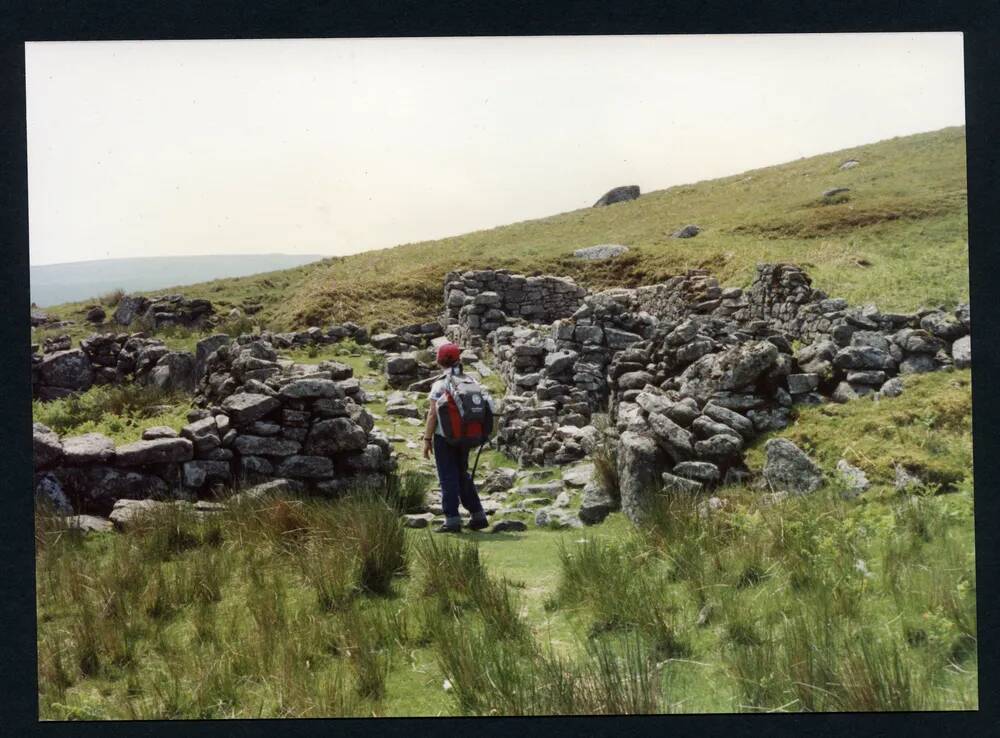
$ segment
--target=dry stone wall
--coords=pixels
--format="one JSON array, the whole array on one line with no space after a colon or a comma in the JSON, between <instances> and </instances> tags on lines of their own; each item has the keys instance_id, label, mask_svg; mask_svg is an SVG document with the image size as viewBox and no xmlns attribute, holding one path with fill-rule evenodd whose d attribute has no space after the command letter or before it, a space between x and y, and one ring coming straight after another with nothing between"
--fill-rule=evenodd
<instances>
[{"instance_id":1,"label":"dry stone wall","mask_svg":"<svg viewBox=\"0 0 1000 738\"><path fill-rule=\"evenodd\" d=\"M118 499L190 499L210 493L216 485L235 486L278 478L296 480L322 494L336 494L352 483L381 484L396 465L389 439L374 427L374 419L362 406L367 398L350 368L330 361L316 367L279 362L271 344L258 338L242 337L234 343L221 345L205 359L208 372L195 399L199 407L188 416L191 422L178 433L169 428L149 428L140 441L116 447L107 437L97 433L63 439L41 424L34 425L35 492L65 512L107 515Z\"/></svg>"},{"instance_id":2,"label":"dry stone wall","mask_svg":"<svg viewBox=\"0 0 1000 738\"><path fill-rule=\"evenodd\" d=\"M74 393L83 392L96 385L137 383L156 386L163 389L191 392L203 381L207 355L232 338L221 332L198 341L195 353L172 351L160 339L141 333L96 333L81 341L75 350L68 335L46 338L41 346L32 344L32 384L34 397L44 401L62 398ZM295 332L273 333L265 330L258 336L278 349L296 349L319 345L335 344L347 339L363 345L369 341L368 331L350 322L322 329L317 327ZM401 342L413 338L405 326L399 333ZM421 336L419 343L425 346L430 338ZM433 323L436 328L435 336L442 334L440 325Z\"/></svg>"},{"instance_id":3,"label":"dry stone wall","mask_svg":"<svg viewBox=\"0 0 1000 738\"><path fill-rule=\"evenodd\" d=\"M582 457L601 437L591 423L594 412L608 410L620 436L619 455L623 509L635 520L641 519L650 478L660 486L691 491L747 476L742 450L756 435L786 426L796 403L844 402L859 397L892 397L902 390L898 375L968 367L971 363L970 314L967 304L954 310L924 309L909 313L883 313L874 305L855 307L814 288L808 274L792 264L760 264L749 289L723 288L706 270L693 270L655 285L584 295L569 315L570 301L560 301L538 321L514 320L505 312L495 276L449 275L445 293L451 335L458 340L486 339L495 366L507 383L498 435L498 446L526 464L562 464Z\"/></svg>"},{"instance_id":4,"label":"dry stone wall","mask_svg":"<svg viewBox=\"0 0 1000 738\"><path fill-rule=\"evenodd\" d=\"M504 270L480 270L461 273L451 272L446 277L444 290L445 324L460 326L459 338L463 339L463 345L476 345L480 339L500 327L516 320L547 324L572 314L582 303L587 291L569 278L550 276L524 276Z\"/></svg>"},{"instance_id":5,"label":"dry stone wall","mask_svg":"<svg viewBox=\"0 0 1000 738\"><path fill-rule=\"evenodd\" d=\"M172 326L195 327L205 325L216 311L210 301L198 298L190 299L182 295L175 294L149 298L139 295L125 295L120 299L112 316L112 321L121 326L129 326L138 320L148 323L151 328L156 329Z\"/></svg>"},{"instance_id":6,"label":"dry stone wall","mask_svg":"<svg viewBox=\"0 0 1000 738\"><path fill-rule=\"evenodd\" d=\"M68 335L54 341L48 340L41 354L33 344L32 363L32 379L33 397L42 400L53 400L87 390L96 385L136 383L153 385L170 390L192 390L195 383L195 356L188 352L178 352L169 350L161 340L148 337L144 334L124 334L105 333L92 335L81 341L78 348L73 349Z\"/></svg>"}]
</instances>

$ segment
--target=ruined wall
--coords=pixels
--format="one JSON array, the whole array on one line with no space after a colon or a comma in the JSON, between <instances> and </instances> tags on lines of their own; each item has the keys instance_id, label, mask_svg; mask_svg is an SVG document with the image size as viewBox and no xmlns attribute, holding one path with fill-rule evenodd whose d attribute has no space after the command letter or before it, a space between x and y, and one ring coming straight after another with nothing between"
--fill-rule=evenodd
<instances>
[{"instance_id":1,"label":"ruined wall","mask_svg":"<svg viewBox=\"0 0 1000 738\"><path fill-rule=\"evenodd\" d=\"M374 429L373 417L361 406L367 399L349 367L329 362L327 366L279 365L271 345L261 340L221 346L208 357L209 376L203 382L197 401L203 407L189 414L190 422L179 434L168 428L149 429L141 441L117 447L101 433L63 439L40 424L34 425L35 491L66 512L108 514L117 499L188 499L209 493L217 485L234 486L276 478L297 479L320 493L336 494L349 484L359 482L380 484L396 464L386 435Z\"/></svg>"},{"instance_id":2,"label":"ruined wall","mask_svg":"<svg viewBox=\"0 0 1000 738\"><path fill-rule=\"evenodd\" d=\"M72 349L68 335L47 341L41 354L33 344L32 363L32 388L34 397L41 400L53 400L87 390L96 385L137 383L154 385L170 390L176 389L190 391L195 383L195 356L188 352L170 351L161 340L147 337L143 334L121 334L105 333L92 335L81 341L78 348Z\"/></svg>"},{"instance_id":3,"label":"ruined wall","mask_svg":"<svg viewBox=\"0 0 1000 738\"><path fill-rule=\"evenodd\" d=\"M44 401L62 398L101 385L147 384L170 390L192 392L203 378L206 356L231 338L225 333L214 334L199 341L194 353L171 351L160 339L141 333L96 333L80 341L78 348L73 349L70 337L65 335L46 339L41 346L32 344L32 377L33 397ZM334 344L349 338L362 345L369 340L367 331L353 323L333 324L326 330L316 327L300 331L276 333L265 331L258 335L276 348L295 349L318 345ZM401 331L399 340L413 339L412 335ZM441 334L440 325L436 327L436 336ZM427 338L420 338L425 346Z\"/></svg>"},{"instance_id":4,"label":"ruined wall","mask_svg":"<svg viewBox=\"0 0 1000 738\"><path fill-rule=\"evenodd\" d=\"M587 291L575 283L572 279L547 275L527 277L504 270L480 270L461 273L451 272L446 276L444 291L444 323L460 325L467 345L471 343L470 338L484 336L512 320L519 319L535 323L547 323L572 314L582 303Z\"/></svg>"},{"instance_id":5,"label":"ruined wall","mask_svg":"<svg viewBox=\"0 0 1000 738\"><path fill-rule=\"evenodd\" d=\"M620 432L655 440L661 472L689 462L705 466L681 466L679 472L698 475L708 485L723 480L727 473L742 473L742 449L755 434L785 427L794 403L844 402L857 397L895 395L902 389L896 375L965 367L971 363L970 316L967 304L953 311L927 309L905 314L880 312L875 306L853 307L812 287L810 276L793 264L761 264L749 289L723 288L705 270L693 270L659 284L632 289L620 288L586 296L573 314L551 322L493 328L487 336L494 363L509 385L498 437L499 445L524 463L558 464L582 456L594 436L590 423L594 412L608 409ZM794 341L807 344L793 353Z\"/></svg>"}]
</instances>

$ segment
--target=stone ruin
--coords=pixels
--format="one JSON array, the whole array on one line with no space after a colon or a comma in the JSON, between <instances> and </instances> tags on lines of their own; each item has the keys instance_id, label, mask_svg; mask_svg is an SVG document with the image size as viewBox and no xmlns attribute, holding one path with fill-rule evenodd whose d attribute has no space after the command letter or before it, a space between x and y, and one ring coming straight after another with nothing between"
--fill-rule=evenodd
<instances>
[{"instance_id":1,"label":"stone ruin","mask_svg":"<svg viewBox=\"0 0 1000 738\"><path fill-rule=\"evenodd\" d=\"M182 295L167 295L150 298L139 295L126 295L120 298L111 319L118 325L129 326L137 320L147 322L149 327L155 330L170 326L196 327L204 325L209 317L215 312L211 302L204 299L190 299Z\"/></svg>"},{"instance_id":2,"label":"stone ruin","mask_svg":"<svg viewBox=\"0 0 1000 738\"><path fill-rule=\"evenodd\" d=\"M464 347L478 347L484 337L514 319L543 324L571 315L579 308L587 292L570 278L550 276L537 276L529 277L504 270L480 270L461 273L451 271L445 278L444 298L445 310L441 320L447 325L458 325L458 330L453 336Z\"/></svg>"},{"instance_id":3,"label":"stone ruin","mask_svg":"<svg viewBox=\"0 0 1000 738\"><path fill-rule=\"evenodd\" d=\"M81 341L75 350L68 335L45 338L41 346L32 343L32 378L33 398L45 401L58 399L101 385L139 384L156 386L166 390L192 392L201 380L207 355L230 338L227 334L215 334L198 341L195 353L170 350L161 339L139 333L97 333ZM259 337L279 349L303 349L313 346L334 344L350 339L361 345L368 342L368 332L354 323L333 324L325 329L316 327L294 332L260 332ZM435 323L438 335L442 329ZM400 332L408 338L411 334Z\"/></svg>"},{"instance_id":4,"label":"stone ruin","mask_svg":"<svg viewBox=\"0 0 1000 738\"><path fill-rule=\"evenodd\" d=\"M147 429L142 440L118 447L98 432L64 439L39 423L34 425L35 494L51 501L60 512L107 515L119 499L193 499L211 494L218 485L233 487L274 479L291 480L320 494L336 495L352 484L382 485L396 464L389 438L374 428L374 420L363 406L368 399L350 367L330 361L315 366L279 361L271 343L255 336L241 336L236 342L222 341L205 357L205 370L194 399L198 409L189 414L189 424L178 433L169 428Z\"/></svg>"},{"instance_id":5,"label":"stone ruin","mask_svg":"<svg viewBox=\"0 0 1000 738\"><path fill-rule=\"evenodd\" d=\"M522 314L545 317L531 322L500 309L508 304L494 289L484 301L476 286L503 284L499 278L483 272L449 275L445 290L449 336L460 342L478 338L489 348L494 365L507 382L497 438L498 446L525 464L560 465L582 458L604 439L592 422L594 413L607 412L615 429L623 511L634 521L642 517L645 491L651 483L684 490L710 488L722 482L747 479L743 450L756 435L787 426L795 403L845 402L858 397L893 397L902 391L898 375L968 367L971 362L969 305L954 310L926 309L910 313L883 313L873 305L853 307L812 287L811 278L796 265L760 264L748 289L723 288L706 270L693 270L655 285L578 295L579 304L571 313L568 287L559 302Z\"/></svg>"},{"instance_id":6,"label":"stone ruin","mask_svg":"<svg viewBox=\"0 0 1000 738\"><path fill-rule=\"evenodd\" d=\"M45 401L58 399L87 390L96 385L136 383L154 385L167 390L190 390L194 388L196 362L194 356L187 352L170 351L160 339L148 337L144 334L121 334L106 333L93 335L80 341L79 348L73 349L68 335L45 340L40 354L37 345L33 345L31 374L33 397Z\"/></svg>"},{"instance_id":7,"label":"stone ruin","mask_svg":"<svg viewBox=\"0 0 1000 738\"><path fill-rule=\"evenodd\" d=\"M872 305L853 307L816 289L803 269L789 264L760 264L749 288L723 288L706 270L692 270L657 284L590 294L571 279L487 270L448 274L444 291L445 310L440 321L412 325L369 338L373 348L384 356L389 386L425 392L436 373L431 349L442 340L454 340L464 348L463 361L501 374L508 388L500 404L496 446L525 465L562 465L581 459L602 444L615 443L623 511L634 521L642 520L649 485L691 492L749 478L743 451L757 435L787 426L795 405L895 396L903 390L899 375L968 367L971 363L970 306L889 314ZM390 446L363 407L367 397L349 367L334 361L309 366L278 358L275 348L368 338L353 324L292 333L209 337L199 343L195 354L180 354L143 335L93 335L74 350L57 337L32 364L37 395L51 398L110 381L143 381L194 388L197 411L178 438L160 428L138 444L116 449L103 438L61 439L36 426L36 485L48 498L101 508L131 485L142 495L201 495L215 484L284 476L332 493L353 479L383 478L395 465ZM592 485L586 489L580 519L597 523L615 504ZM595 426L597 414L608 414L609 429Z\"/></svg>"}]
</instances>

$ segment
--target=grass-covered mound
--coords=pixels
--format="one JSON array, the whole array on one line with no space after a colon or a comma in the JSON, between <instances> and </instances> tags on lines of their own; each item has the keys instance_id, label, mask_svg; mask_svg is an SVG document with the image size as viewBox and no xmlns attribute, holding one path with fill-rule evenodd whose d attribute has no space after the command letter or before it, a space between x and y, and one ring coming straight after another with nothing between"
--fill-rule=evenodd
<instances>
[{"instance_id":1,"label":"grass-covered mound","mask_svg":"<svg viewBox=\"0 0 1000 738\"><path fill-rule=\"evenodd\" d=\"M832 470L841 457L862 469L876 487L894 484L897 465L917 476L935 491L951 491L961 484L972 485L972 413L971 370L904 376L904 392L901 397L814 406L797 406L795 420L790 427L776 435L787 438L812 455L825 469ZM749 451L747 461L754 469L763 466L764 446L762 440Z\"/></svg>"},{"instance_id":2,"label":"grass-covered mound","mask_svg":"<svg viewBox=\"0 0 1000 738\"><path fill-rule=\"evenodd\" d=\"M439 312L443 276L452 269L505 267L524 273L542 272L573 276L591 288L654 283L691 267L707 267L728 286L747 286L758 261L789 261L803 265L826 292L859 303L875 301L885 310L903 310L925 305L951 304L968 298L967 205L964 126L879 142L726 177L643 194L638 200L597 208L590 208L439 240L323 260L318 263L257 276L219 280L165 290L211 300L221 313L250 301L264 306L253 320L280 330L354 319L365 326L376 323L399 325L433 317ZM570 257L573 249L604 243L629 245L629 254L604 262L584 262ZM64 305L50 312L80 322L90 301ZM669 236L690 222L704 229L697 237L680 240ZM822 192L837 187L850 188L846 194L824 199ZM840 171L839 164L849 158L859 159L860 166Z\"/></svg>"}]
</instances>

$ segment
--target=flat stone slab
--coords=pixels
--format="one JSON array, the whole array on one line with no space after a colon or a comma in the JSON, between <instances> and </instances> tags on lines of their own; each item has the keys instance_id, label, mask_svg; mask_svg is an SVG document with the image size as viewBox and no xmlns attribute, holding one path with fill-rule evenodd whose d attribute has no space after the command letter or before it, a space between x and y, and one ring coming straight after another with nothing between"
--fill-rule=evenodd
<instances>
[{"instance_id":1,"label":"flat stone slab","mask_svg":"<svg viewBox=\"0 0 1000 738\"><path fill-rule=\"evenodd\" d=\"M173 503L151 500L118 499L115 503L109 518L115 529L125 532L144 516L151 514L164 509Z\"/></svg>"},{"instance_id":2,"label":"flat stone slab","mask_svg":"<svg viewBox=\"0 0 1000 738\"><path fill-rule=\"evenodd\" d=\"M33 450L35 467L44 467L57 461L62 457L63 451L59 436L45 425L35 422L33 426Z\"/></svg>"},{"instance_id":3,"label":"flat stone slab","mask_svg":"<svg viewBox=\"0 0 1000 738\"><path fill-rule=\"evenodd\" d=\"M535 516L535 523L537 527L556 528L564 528L568 527L577 528L583 527L584 524L576 514L566 510L551 507L538 510Z\"/></svg>"},{"instance_id":4,"label":"flat stone slab","mask_svg":"<svg viewBox=\"0 0 1000 738\"><path fill-rule=\"evenodd\" d=\"M285 494L298 494L305 491L305 486L302 482L285 478L276 478L249 488L229 498L227 503L236 504L256 500L260 500L272 496L279 496Z\"/></svg>"},{"instance_id":5,"label":"flat stone slab","mask_svg":"<svg viewBox=\"0 0 1000 738\"><path fill-rule=\"evenodd\" d=\"M289 399L310 399L343 397L342 388L338 382L331 379L309 378L295 380L283 386L280 391L281 397Z\"/></svg>"},{"instance_id":6,"label":"flat stone slab","mask_svg":"<svg viewBox=\"0 0 1000 738\"><path fill-rule=\"evenodd\" d=\"M63 457L64 463L72 465L82 465L108 462L115 454L115 446L111 439L100 433L90 433L62 439Z\"/></svg>"},{"instance_id":7,"label":"flat stone slab","mask_svg":"<svg viewBox=\"0 0 1000 738\"><path fill-rule=\"evenodd\" d=\"M226 397L221 406L234 425L241 425L251 423L263 417L281 406L281 402L277 398L262 394L248 393L239 393Z\"/></svg>"},{"instance_id":8,"label":"flat stone slab","mask_svg":"<svg viewBox=\"0 0 1000 738\"><path fill-rule=\"evenodd\" d=\"M329 479L336 475L332 459L326 456L294 455L284 458L275 468L276 473L286 477L313 479Z\"/></svg>"},{"instance_id":9,"label":"flat stone slab","mask_svg":"<svg viewBox=\"0 0 1000 738\"><path fill-rule=\"evenodd\" d=\"M563 481L553 481L553 482L530 484L524 485L515 490L519 494L531 496L544 495L551 497L557 496L563 489Z\"/></svg>"},{"instance_id":10,"label":"flat stone slab","mask_svg":"<svg viewBox=\"0 0 1000 738\"><path fill-rule=\"evenodd\" d=\"M156 440L164 438L174 438L179 435L177 431L170 427L166 426L154 426L143 431L141 438L143 440Z\"/></svg>"},{"instance_id":11,"label":"flat stone slab","mask_svg":"<svg viewBox=\"0 0 1000 738\"><path fill-rule=\"evenodd\" d=\"M434 513L421 513L419 514L407 514L403 515L405 527L417 529L427 528L435 517Z\"/></svg>"},{"instance_id":12,"label":"flat stone slab","mask_svg":"<svg viewBox=\"0 0 1000 738\"><path fill-rule=\"evenodd\" d=\"M562 480L566 486L583 488L590 482L594 475L594 465L590 463L570 467L567 471L563 473Z\"/></svg>"},{"instance_id":13,"label":"flat stone slab","mask_svg":"<svg viewBox=\"0 0 1000 738\"><path fill-rule=\"evenodd\" d=\"M293 439L249 435L239 435L232 446L241 454L246 455L281 456L288 456L298 453L301 449L301 444Z\"/></svg>"},{"instance_id":14,"label":"flat stone slab","mask_svg":"<svg viewBox=\"0 0 1000 738\"><path fill-rule=\"evenodd\" d=\"M99 533L114 531L114 525L110 520L96 516L86 515L71 515L62 518L66 528L70 529L79 530L85 533Z\"/></svg>"},{"instance_id":15,"label":"flat stone slab","mask_svg":"<svg viewBox=\"0 0 1000 738\"><path fill-rule=\"evenodd\" d=\"M165 438L154 440L138 441L118 448L115 461L118 466L143 466L151 464L172 463L192 460L194 447L191 441L185 438Z\"/></svg>"},{"instance_id":16,"label":"flat stone slab","mask_svg":"<svg viewBox=\"0 0 1000 738\"><path fill-rule=\"evenodd\" d=\"M392 417L399 417L420 418L422 415L417 405L410 403L405 404L398 404L386 407L386 415Z\"/></svg>"}]
</instances>

